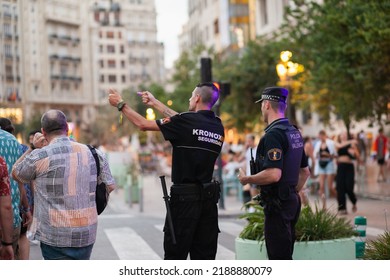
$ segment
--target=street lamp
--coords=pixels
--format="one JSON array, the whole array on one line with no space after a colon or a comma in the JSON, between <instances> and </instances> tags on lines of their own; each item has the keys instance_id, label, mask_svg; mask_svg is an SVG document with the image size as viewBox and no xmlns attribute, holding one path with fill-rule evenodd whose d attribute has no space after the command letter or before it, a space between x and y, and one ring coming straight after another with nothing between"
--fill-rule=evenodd
<instances>
[{"instance_id":1,"label":"street lamp","mask_svg":"<svg viewBox=\"0 0 390 280\"><path fill-rule=\"evenodd\" d=\"M149 120L155 120L156 118L156 116L153 109L152 108L148 108L146 111L146 119Z\"/></svg>"},{"instance_id":2,"label":"street lamp","mask_svg":"<svg viewBox=\"0 0 390 280\"><path fill-rule=\"evenodd\" d=\"M295 63L290 60L292 56L292 52L288 51L282 51L280 54L280 62L276 66L276 70L280 80L280 85L285 87L289 90L289 94L287 102L287 117L291 122L296 124L295 107L291 102L292 94L291 77L295 75L304 71L304 66L300 64Z\"/></svg>"}]
</instances>

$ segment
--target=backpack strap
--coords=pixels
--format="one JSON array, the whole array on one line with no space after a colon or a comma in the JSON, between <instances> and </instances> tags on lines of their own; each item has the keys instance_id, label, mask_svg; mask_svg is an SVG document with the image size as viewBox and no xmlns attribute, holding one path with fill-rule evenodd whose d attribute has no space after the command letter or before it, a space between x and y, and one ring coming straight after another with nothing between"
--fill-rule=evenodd
<instances>
[{"instance_id":1,"label":"backpack strap","mask_svg":"<svg viewBox=\"0 0 390 280\"><path fill-rule=\"evenodd\" d=\"M88 144L89 145L87 145L90 150L92 153L95 160L96 165L97 169L97 176L101 175L100 174L100 162L95 148L92 146Z\"/></svg>"}]
</instances>

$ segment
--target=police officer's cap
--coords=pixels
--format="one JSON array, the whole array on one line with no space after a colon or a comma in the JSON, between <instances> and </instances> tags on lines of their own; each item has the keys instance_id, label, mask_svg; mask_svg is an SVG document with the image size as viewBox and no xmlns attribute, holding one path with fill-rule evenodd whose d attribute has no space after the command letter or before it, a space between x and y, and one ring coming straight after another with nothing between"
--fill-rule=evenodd
<instances>
[{"instance_id":1,"label":"police officer's cap","mask_svg":"<svg viewBox=\"0 0 390 280\"><path fill-rule=\"evenodd\" d=\"M267 100L279 102L286 103L286 102L288 95L288 90L282 87L267 87L269 88L265 88L261 96L261 99L258 100L254 103L258 103L264 101L262 100Z\"/></svg>"}]
</instances>

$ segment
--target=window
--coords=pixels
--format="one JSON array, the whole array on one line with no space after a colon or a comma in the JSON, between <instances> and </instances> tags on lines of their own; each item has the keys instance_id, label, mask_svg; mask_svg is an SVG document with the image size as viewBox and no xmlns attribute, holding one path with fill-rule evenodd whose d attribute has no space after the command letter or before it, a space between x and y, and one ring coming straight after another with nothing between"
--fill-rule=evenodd
<instances>
[{"instance_id":1,"label":"window","mask_svg":"<svg viewBox=\"0 0 390 280\"><path fill-rule=\"evenodd\" d=\"M10 36L12 35L11 28L12 27L8 24L4 24L3 26L4 30L4 33L7 37L7 35Z\"/></svg>"},{"instance_id":2,"label":"window","mask_svg":"<svg viewBox=\"0 0 390 280\"><path fill-rule=\"evenodd\" d=\"M116 66L116 61L114 60L108 60L107 62L108 68L115 68Z\"/></svg>"},{"instance_id":3,"label":"window","mask_svg":"<svg viewBox=\"0 0 390 280\"><path fill-rule=\"evenodd\" d=\"M108 82L111 83L116 83L116 75L109 75L108 78Z\"/></svg>"},{"instance_id":4,"label":"window","mask_svg":"<svg viewBox=\"0 0 390 280\"><path fill-rule=\"evenodd\" d=\"M214 34L219 34L219 23L217 18L214 22Z\"/></svg>"},{"instance_id":5,"label":"window","mask_svg":"<svg viewBox=\"0 0 390 280\"><path fill-rule=\"evenodd\" d=\"M104 62L105 61L101 60L99 62L101 68L104 68Z\"/></svg>"},{"instance_id":6,"label":"window","mask_svg":"<svg viewBox=\"0 0 390 280\"><path fill-rule=\"evenodd\" d=\"M122 39L122 33L120 32L118 32L118 38L121 39Z\"/></svg>"},{"instance_id":7,"label":"window","mask_svg":"<svg viewBox=\"0 0 390 280\"><path fill-rule=\"evenodd\" d=\"M125 61L123 59L121 62L121 68L125 68Z\"/></svg>"},{"instance_id":8,"label":"window","mask_svg":"<svg viewBox=\"0 0 390 280\"><path fill-rule=\"evenodd\" d=\"M6 65L5 70L7 76L10 75L12 75L13 70L12 72L12 66L8 65Z\"/></svg>"},{"instance_id":9,"label":"window","mask_svg":"<svg viewBox=\"0 0 390 280\"><path fill-rule=\"evenodd\" d=\"M261 0L260 3L260 14L261 26L264 26L268 24L268 20L267 7L267 0Z\"/></svg>"},{"instance_id":10,"label":"window","mask_svg":"<svg viewBox=\"0 0 390 280\"><path fill-rule=\"evenodd\" d=\"M123 83L127 82L126 81L126 77L127 76L123 75L121 76L122 82Z\"/></svg>"},{"instance_id":11,"label":"window","mask_svg":"<svg viewBox=\"0 0 390 280\"><path fill-rule=\"evenodd\" d=\"M113 45L107 45L107 53L115 53L115 46Z\"/></svg>"},{"instance_id":12,"label":"window","mask_svg":"<svg viewBox=\"0 0 390 280\"><path fill-rule=\"evenodd\" d=\"M70 88L70 84L66 82L62 82L61 85L61 90L69 90Z\"/></svg>"},{"instance_id":13,"label":"window","mask_svg":"<svg viewBox=\"0 0 390 280\"><path fill-rule=\"evenodd\" d=\"M110 31L106 31L108 32L106 34L107 38L113 39L114 37L114 32Z\"/></svg>"},{"instance_id":14,"label":"window","mask_svg":"<svg viewBox=\"0 0 390 280\"><path fill-rule=\"evenodd\" d=\"M122 44L120 47L120 53L123 54L125 52L124 47Z\"/></svg>"},{"instance_id":15,"label":"window","mask_svg":"<svg viewBox=\"0 0 390 280\"><path fill-rule=\"evenodd\" d=\"M104 79L105 81L104 76L104 75L100 75L100 82L104 83Z\"/></svg>"},{"instance_id":16,"label":"window","mask_svg":"<svg viewBox=\"0 0 390 280\"><path fill-rule=\"evenodd\" d=\"M99 52L102 53L103 53L103 46L101 45L99 45Z\"/></svg>"},{"instance_id":17,"label":"window","mask_svg":"<svg viewBox=\"0 0 390 280\"><path fill-rule=\"evenodd\" d=\"M68 72L68 64L66 63L61 63L60 66L60 75L62 76L66 76Z\"/></svg>"},{"instance_id":18,"label":"window","mask_svg":"<svg viewBox=\"0 0 390 280\"><path fill-rule=\"evenodd\" d=\"M103 35L102 31L99 31L99 38L102 38L103 36Z\"/></svg>"},{"instance_id":19,"label":"window","mask_svg":"<svg viewBox=\"0 0 390 280\"><path fill-rule=\"evenodd\" d=\"M12 55L12 50L11 45L5 44L4 47L4 52L6 57L11 57Z\"/></svg>"}]
</instances>

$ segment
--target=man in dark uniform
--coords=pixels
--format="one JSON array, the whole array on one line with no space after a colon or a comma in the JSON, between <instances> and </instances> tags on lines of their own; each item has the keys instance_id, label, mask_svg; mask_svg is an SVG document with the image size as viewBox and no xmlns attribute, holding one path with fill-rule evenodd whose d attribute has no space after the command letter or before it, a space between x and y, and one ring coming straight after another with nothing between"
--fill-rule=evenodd
<instances>
[{"instance_id":1,"label":"man in dark uniform","mask_svg":"<svg viewBox=\"0 0 390 280\"><path fill-rule=\"evenodd\" d=\"M260 188L260 196L258 197L260 204L264 207L265 219L265 239L268 257L270 259L292 259L295 237L295 225L298 219L300 212L301 204L298 193L303 186L310 174L308 166L307 158L304 152L304 148L302 136L297 128L291 125L285 115L288 92L285 88L277 87L265 88L260 99L256 103L260 102L263 119L268 125L265 129L265 134L262 138L257 148L256 159L256 174L248 176L241 170L238 175L239 179L242 184L257 184Z\"/></svg>"},{"instance_id":2,"label":"man in dark uniform","mask_svg":"<svg viewBox=\"0 0 390 280\"><path fill-rule=\"evenodd\" d=\"M197 86L193 91L189 103L189 112L179 114L155 99L151 93L146 91L139 93L142 97L144 103L155 108L167 117L156 121L148 121L125 104L120 95L114 90L109 90L109 101L112 106L116 107L132 122L142 130L160 130L166 140L170 141L173 147L172 162L172 178L173 184L171 188L170 205L174 229L176 244L173 244L167 220L164 229L164 259L186 259L189 253L191 259L215 259L217 248L217 242L219 230L218 225L218 215L217 204L220 193L219 183L212 182L212 178L215 162L221 151L224 138L224 129L220 119L210 110L219 98L219 91L213 83L204 83Z\"/></svg>"}]
</instances>

